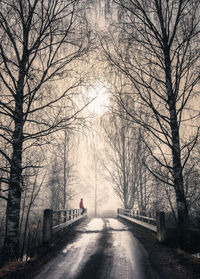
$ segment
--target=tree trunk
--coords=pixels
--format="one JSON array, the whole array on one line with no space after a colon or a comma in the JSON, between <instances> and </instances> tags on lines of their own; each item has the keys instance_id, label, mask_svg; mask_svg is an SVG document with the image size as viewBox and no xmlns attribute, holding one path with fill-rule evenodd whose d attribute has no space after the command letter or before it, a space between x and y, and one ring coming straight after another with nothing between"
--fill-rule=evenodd
<instances>
[{"instance_id":1,"label":"tree trunk","mask_svg":"<svg viewBox=\"0 0 200 279\"><path fill-rule=\"evenodd\" d=\"M95 186L94 201L94 216L97 217L97 201L98 203L97 194L97 186L98 188L97 179L97 163L96 158L94 163L95 165L95 175L94 173L95 177L95 182L94 180L95 185L93 186Z\"/></svg>"},{"instance_id":2,"label":"tree trunk","mask_svg":"<svg viewBox=\"0 0 200 279\"><path fill-rule=\"evenodd\" d=\"M184 248L186 244L187 231L188 217L188 211L186 199L184 191L184 187L182 169L181 161L180 140L178 126L176 115L174 112L175 110L175 106L170 110L171 114L170 121L171 119L172 141L172 149L173 165L174 181L174 185L176 193L177 209L178 229L179 239L179 243L181 248L184 249Z\"/></svg>"},{"instance_id":3,"label":"tree trunk","mask_svg":"<svg viewBox=\"0 0 200 279\"><path fill-rule=\"evenodd\" d=\"M177 208L178 226L178 232L179 238L180 248L185 249L187 245L188 226L188 208L186 198L179 192L178 191L176 195L177 197Z\"/></svg>"},{"instance_id":4,"label":"tree trunk","mask_svg":"<svg viewBox=\"0 0 200 279\"><path fill-rule=\"evenodd\" d=\"M24 67L23 64L19 73L18 89L17 94L15 98L15 106L14 123L15 123L13 135L13 140L12 144L13 150L10 167L9 190L8 195L8 199L6 213L6 232L4 242L3 261L9 261L14 259L18 259L19 255L19 235L20 215L21 193L22 189L21 185L22 165L22 156L23 134L23 92L24 78L25 74L23 70Z\"/></svg>"},{"instance_id":5,"label":"tree trunk","mask_svg":"<svg viewBox=\"0 0 200 279\"><path fill-rule=\"evenodd\" d=\"M170 124L172 140L172 148L171 146L173 163L174 185L176 194L177 208L178 229L179 239L179 244L182 249L184 249L186 242L187 231L188 217L188 211L187 204L184 191L184 187L182 169L181 159L180 140L179 129L177 117L176 104L176 97L173 91L172 83L170 55L166 51L165 55L166 75L166 86L168 97L168 101L170 117Z\"/></svg>"},{"instance_id":6,"label":"tree trunk","mask_svg":"<svg viewBox=\"0 0 200 279\"><path fill-rule=\"evenodd\" d=\"M124 207L126 209L128 209L128 198L129 200L128 193L128 185L126 175L126 151L125 144L124 125L121 130L121 135L122 147L122 151L121 158L122 162L121 163L122 167L123 187L123 191Z\"/></svg>"},{"instance_id":7,"label":"tree trunk","mask_svg":"<svg viewBox=\"0 0 200 279\"><path fill-rule=\"evenodd\" d=\"M67 132L65 128L64 133L64 155L63 153L64 157L63 159L64 175L63 179L64 185L64 193L63 208L66 209L67 207Z\"/></svg>"},{"instance_id":8,"label":"tree trunk","mask_svg":"<svg viewBox=\"0 0 200 279\"><path fill-rule=\"evenodd\" d=\"M9 189L7 206L6 213L6 231L4 245L4 251L3 255L4 257L3 261L7 261L18 258L19 250L19 226L20 214L21 192L21 183L22 149L22 134L21 130L20 125L16 125L14 136L13 145L13 153L12 157L9 184Z\"/></svg>"}]
</instances>

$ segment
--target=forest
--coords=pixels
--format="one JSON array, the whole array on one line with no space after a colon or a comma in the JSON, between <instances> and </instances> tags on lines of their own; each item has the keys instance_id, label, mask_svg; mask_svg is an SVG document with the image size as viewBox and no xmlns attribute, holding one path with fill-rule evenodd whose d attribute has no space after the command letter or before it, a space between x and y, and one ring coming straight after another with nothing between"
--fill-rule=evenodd
<instances>
[{"instance_id":1,"label":"forest","mask_svg":"<svg viewBox=\"0 0 200 279\"><path fill-rule=\"evenodd\" d=\"M122 208L153 212L162 211L168 213L170 224L177 228L180 247L185 248L189 230L200 232L200 108L200 4L198 0L75 0L0 0L0 246L1 262L23 259L26 255L28 246L38 247L41 243L42 218L44 209L49 208L56 210L73 208L73 200L79 199L84 192L94 192L92 204L106 203L111 186ZM89 158L83 147L83 162L90 161L87 170L89 182L81 181L80 170L80 149L86 138L91 155ZM100 114L89 109L98 98L98 94L107 95L107 100ZM97 189L97 177L101 177L101 189ZM96 206L93 215L98 215ZM112 214L112 203L109 209Z\"/></svg>"}]
</instances>

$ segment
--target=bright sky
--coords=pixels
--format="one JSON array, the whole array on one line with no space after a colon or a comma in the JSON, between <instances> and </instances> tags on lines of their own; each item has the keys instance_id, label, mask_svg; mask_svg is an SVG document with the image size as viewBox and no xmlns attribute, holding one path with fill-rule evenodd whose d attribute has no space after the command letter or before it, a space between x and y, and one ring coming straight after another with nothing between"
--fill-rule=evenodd
<instances>
[{"instance_id":1,"label":"bright sky","mask_svg":"<svg viewBox=\"0 0 200 279\"><path fill-rule=\"evenodd\" d=\"M87 89L85 89L89 100L95 99L90 103L90 104L88 107L89 112L92 113L96 114L99 116L103 114L108 108L109 104L109 90L102 84L95 84L95 85L90 87Z\"/></svg>"},{"instance_id":2,"label":"bright sky","mask_svg":"<svg viewBox=\"0 0 200 279\"><path fill-rule=\"evenodd\" d=\"M102 169L101 160L102 152L104 148L104 141L100 134L100 123L99 119L102 115L108 109L109 103L109 89L104 86L105 85L99 83L84 89L88 99L90 100L94 99L91 103L86 109L86 116L88 113L93 115L92 121L90 121L91 127L83 131L80 135L79 145L78 150L78 175L80 178L81 183L80 188L80 195L77 195L74 200L70 203L72 208L76 208L79 203L80 198L83 198L84 202L84 206L88 208L89 215L93 215L94 211L95 195L95 184L97 188L97 214L100 214L107 210L112 210L116 211L118 206L120 208L120 203L118 198L114 192L112 186L110 182L106 181L102 173ZM95 175L94 158L94 153L100 158L97 164L96 173Z\"/></svg>"}]
</instances>

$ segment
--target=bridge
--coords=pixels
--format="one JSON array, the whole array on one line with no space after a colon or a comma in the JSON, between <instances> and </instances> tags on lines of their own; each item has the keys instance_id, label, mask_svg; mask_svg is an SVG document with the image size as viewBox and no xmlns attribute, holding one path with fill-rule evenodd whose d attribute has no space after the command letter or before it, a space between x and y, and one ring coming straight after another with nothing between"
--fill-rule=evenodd
<instances>
[{"instance_id":1,"label":"bridge","mask_svg":"<svg viewBox=\"0 0 200 279\"><path fill-rule=\"evenodd\" d=\"M52 257L49 262L42 267L33 278L36 279L65 279L81 279L85 278L90 279L129 279L161 278L153 268L150 262L148 254L132 231L132 225L135 224L141 228L145 228L160 241L164 241L165 233L165 226L164 213L160 212L155 215L149 212L141 211L136 211L124 209L118 209L116 213L116 218L87 218L87 211L82 215L80 209L64 210L44 209L42 236L43 247L45 245L48 252L48 248L55 244L55 239L61 237L63 231L71 230L76 237L71 240L63 246L56 257Z\"/></svg>"},{"instance_id":2,"label":"bridge","mask_svg":"<svg viewBox=\"0 0 200 279\"><path fill-rule=\"evenodd\" d=\"M56 257L51 259L33 279L53 279L57 278L64 279L79 279L83 278L92 279L100 278L105 279L126 279L158 278L155 272L152 268L147 253L138 240L133 235L128 224L126 222L138 224L142 227L146 228L155 234L159 241L164 241L161 235L161 231L163 232L164 228L161 229L161 225L164 225L164 217L163 213L159 213L155 216L149 213L130 210L118 209L116 218L87 218L87 211L82 215L80 209L54 211L50 209L44 210L43 231L43 241L45 245L52 244L54 237L60 232L75 224L74 231L78 234L75 240L65 245Z\"/></svg>"},{"instance_id":3,"label":"bridge","mask_svg":"<svg viewBox=\"0 0 200 279\"><path fill-rule=\"evenodd\" d=\"M52 240L53 236L59 231L64 229L84 218L87 217L87 211L82 215L80 209L65 210L58 210L46 209L44 210L43 227L43 242L46 243ZM127 220L130 222L135 223L152 231L156 233L156 236L159 241L164 242L166 237L165 218L165 212L157 212L155 217L151 212L141 211L137 211L126 209L117 209L117 217Z\"/></svg>"},{"instance_id":4,"label":"bridge","mask_svg":"<svg viewBox=\"0 0 200 279\"><path fill-rule=\"evenodd\" d=\"M161 279L169 278L172 279L190 279L198 278L183 270L174 254L166 251L160 243L165 241L166 233L164 212L157 212L155 215L150 212L129 210L127 209L118 209L116 213L116 218L87 218L87 211L82 215L80 209L64 210L59 210L45 209L43 217L43 224L41 232L43 253L36 255L42 262L32 273L24 271L16 276L7 278L34 279ZM59 241L63 243L56 249ZM27 251L32 251L32 246ZM27 257L31 256L31 252Z\"/></svg>"}]
</instances>

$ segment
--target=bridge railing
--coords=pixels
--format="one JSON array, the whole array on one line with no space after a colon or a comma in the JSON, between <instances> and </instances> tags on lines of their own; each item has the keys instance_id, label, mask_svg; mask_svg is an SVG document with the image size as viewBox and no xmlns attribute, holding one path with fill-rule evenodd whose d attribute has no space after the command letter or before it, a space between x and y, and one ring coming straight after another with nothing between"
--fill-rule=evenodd
<instances>
[{"instance_id":1,"label":"bridge railing","mask_svg":"<svg viewBox=\"0 0 200 279\"><path fill-rule=\"evenodd\" d=\"M138 211L127 209L118 209L117 212L118 217L125 219L138 224L152 231L156 232L158 240L162 242L165 241L166 236L165 217L165 213L163 212L157 212L155 217L151 212L143 211Z\"/></svg>"},{"instance_id":2,"label":"bridge railing","mask_svg":"<svg viewBox=\"0 0 200 279\"><path fill-rule=\"evenodd\" d=\"M87 216L87 212L86 208L84 214L81 214L81 209L60 210L58 210L46 209L44 210L43 221L43 242L45 243L49 242L52 238L54 234L61 230L62 230L67 227L81 219L86 217Z\"/></svg>"}]
</instances>

